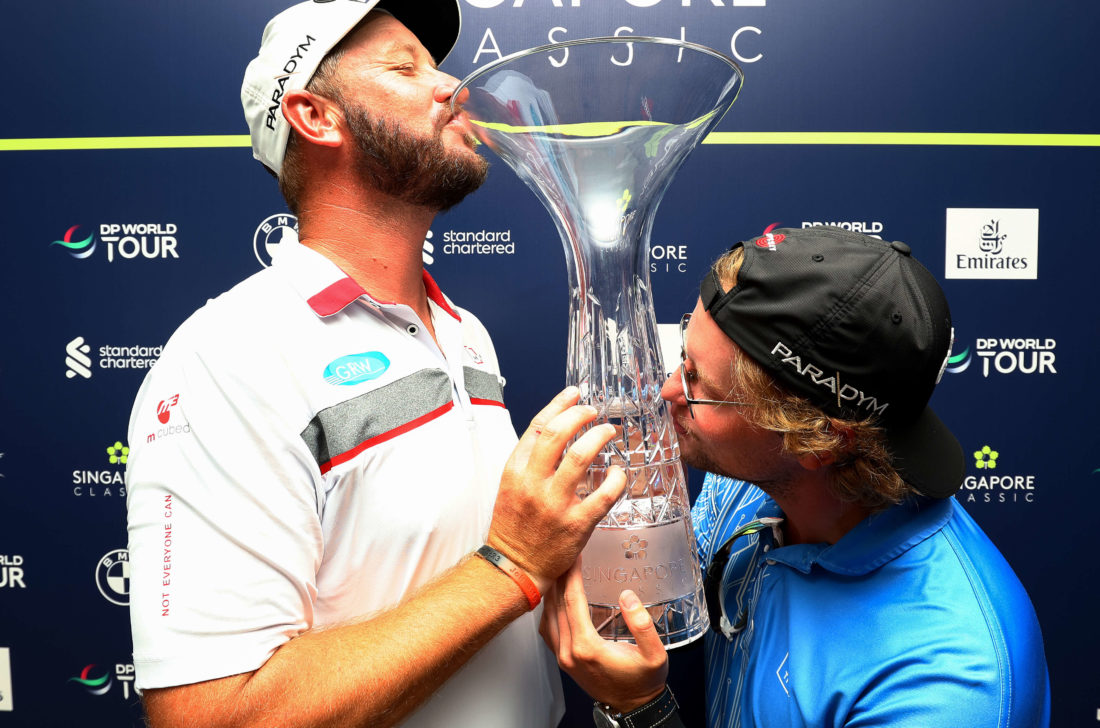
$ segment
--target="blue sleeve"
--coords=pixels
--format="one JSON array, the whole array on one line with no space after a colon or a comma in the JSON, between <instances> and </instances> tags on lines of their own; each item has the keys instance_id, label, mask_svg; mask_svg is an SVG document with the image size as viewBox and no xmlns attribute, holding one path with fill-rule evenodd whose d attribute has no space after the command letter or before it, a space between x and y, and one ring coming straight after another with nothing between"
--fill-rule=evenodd
<instances>
[{"instance_id":1,"label":"blue sleeve","mask_svg":"<svg viewBox=\"0 0 1100 728\"><path fill-rule=\"evenodd\" d=\"M736 529L753 519L762 505L770 500L755 486L747 482L707 472L699 495L694 503L691 514L692 522L699 549L701 563L707 564L713 554Z\"/></svg>"},{"instance_id":2,"label":"blue sleeve","mask_svg":"<svg viewBox=\"0 0 1100 728\"><path fill-rule=\"evenodd\" d=\"M1049 728L1049 690L1042 685L1018 686L1022 690L1046 692L1045 703L1039 714L1025 713L1012 695L1002 695L999 700L987 694L983 686L977 686L963 670L952 674L928 669L928 665L911 664L900 669L883 682L870 686L844 724L845 728L959 728Z\"/></svg>"}]
</instances>

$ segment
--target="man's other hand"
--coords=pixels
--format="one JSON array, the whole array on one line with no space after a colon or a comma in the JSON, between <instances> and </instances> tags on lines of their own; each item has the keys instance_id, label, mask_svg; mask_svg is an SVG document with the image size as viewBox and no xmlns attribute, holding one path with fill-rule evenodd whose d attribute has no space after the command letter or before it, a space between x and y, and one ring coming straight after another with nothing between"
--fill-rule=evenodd
<instances>
[{"instance_id":1,"label":"man's other hand","mask_svg":"<svg viewBox=\"0 0 1100 728\"><path fill-rule=\"evenodd\" d=\"M626 485L626 475L617 465L609 468L602 484L584 499L578 497L577 490L585 481L588 467L600 451L618 432L610 423L591 427L567 448L568 442L597 417L596 408L577 404L580 395L575 387L569 387L553 399L533 420L518 442L504 469L487 542L529 573L544 594L557 577L572 565L597 524L617 501Z\"/></svg>"},{"instance_id":2,"label":"man's other hand","mask_svg":"<svg viewBox=\"0 0 1100 728\"><path fill-rule=\"evenodd\" d=\"M592 622L585 594L579 559L575 565L558 581L546 599L540 633L557 658L559 666L566 672L593 698L623 713L633 710L656 698L664 689L668 672L668 657L651 617L632 590L620 593L619 602L623 617L636 643L607 641L600 637Z\"/></svg>"}]
</instances>

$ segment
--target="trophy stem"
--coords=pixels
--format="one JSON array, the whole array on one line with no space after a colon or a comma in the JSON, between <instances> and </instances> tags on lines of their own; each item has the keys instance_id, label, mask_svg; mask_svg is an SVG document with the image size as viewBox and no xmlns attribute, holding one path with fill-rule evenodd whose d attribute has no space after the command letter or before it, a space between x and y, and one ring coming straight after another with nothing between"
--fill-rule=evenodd
<instances>
[{"instance_id":1,"label":"trophy stem","mask_svg":"<svg viewBox=\"0 0 1100 728\"><path fill-rule=\"evenodd\" d=\"M606 639L633 640L617 607L621 591L631 588L653 617L663 642L670 647L689 642L705 633L708 622L684 472L667 403L660 398L664 375L649 277L649 238L657 205L681 164L737 97L742 72L730 59L702 46L666 39L619 37L581 40L537 48L502 59L474 73L460 84L453 97L470 119L477 137L510 165L550 211L564 246L570 284L570 321L566 381L580 389L581 401L598 409L597 423L611 422L622 432L598 455L578 493L583 497L602 484L609 467L621 467L627 475L627 490L592 534L582 554L582 570L593 622ZM629 50L630 69L611 65L604 75L592 74L611 54ZM568 66L554 59L566 50Z\"/></svg>"}]
</instances>

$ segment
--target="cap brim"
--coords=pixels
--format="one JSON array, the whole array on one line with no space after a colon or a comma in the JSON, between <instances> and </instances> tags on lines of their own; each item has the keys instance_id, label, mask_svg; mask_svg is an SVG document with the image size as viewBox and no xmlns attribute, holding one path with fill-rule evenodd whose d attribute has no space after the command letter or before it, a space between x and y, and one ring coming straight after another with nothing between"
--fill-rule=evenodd
<instances>
[{"instance_id":1,"label":"cap brim","mask_svg":"<svg viewBox=\"0 0 1100 728\"><path fill-rule=\"evenodd\" d=\"M962 448L957 439L929 406L923 411L913 423L905 427L890 427L886 434L893 457L895 467L904 480L921 493L934 498L945 498L954 495L961 485L965 474L965 461Z\"/></svg>"}]
</instances>

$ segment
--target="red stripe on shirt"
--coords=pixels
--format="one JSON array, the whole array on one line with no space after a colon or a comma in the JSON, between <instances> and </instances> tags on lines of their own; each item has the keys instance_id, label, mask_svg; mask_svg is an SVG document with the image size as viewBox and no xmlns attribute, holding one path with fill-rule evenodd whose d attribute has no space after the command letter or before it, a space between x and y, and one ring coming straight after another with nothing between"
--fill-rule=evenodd
<instances>
[{"instance_id":1,"label":"red stripe on shirt","mask_svg":"<svg viewBox=\"0 0 1100 728\"><path fill-rule=\"evenodd\" d=\"M339 455L320 465L320 470L322 474L326 473L334 467L348 461L367 449L387 441L427 423L441 416L452 409L454 405L453 401L445 404L434 410L412 420L396 428L366 440L350 450Z\"/></svg>"},{"instance_id":2,"label":"red stripe on shirt","mask_svg":"<svg viewBox=\"0 0 1100 728\"><path fill-rule=\"evenodd\" d=\"M470 400L471 403L477 405L485 405L496 406L500 407L505 408L505 404L499 401L488 399L477 398L471 397Z\"/></svg>"},{"instance_id":3,"label":"red stripe on shirt","mask_svg":"<svg viewBox=\"0 0 1100 728\"><path fill-rule=\"evenodd\" d=\"M340 311L360 296L365 294L365 290L349 277L335 282L308 299L308 303L317 315L324 317L334 314Z\"/></svg>"},{"instance_id":4,"label":"red stripe on shirt","mask_svg":"<svg viewBox=\"0 0 1100 728\"><path fill-rule=\"evenodd\" d=\"M459 314L453 310L446 300L441 290L427 270L423 270L422 277L427 296L455 319L461 321Z\"/></svg>"}]
</instances>

